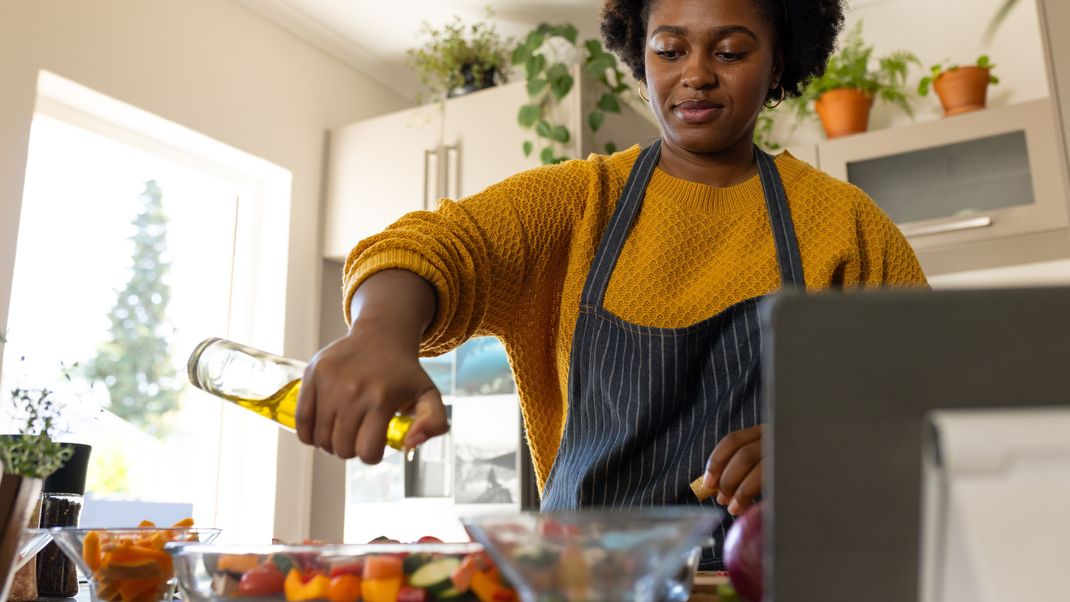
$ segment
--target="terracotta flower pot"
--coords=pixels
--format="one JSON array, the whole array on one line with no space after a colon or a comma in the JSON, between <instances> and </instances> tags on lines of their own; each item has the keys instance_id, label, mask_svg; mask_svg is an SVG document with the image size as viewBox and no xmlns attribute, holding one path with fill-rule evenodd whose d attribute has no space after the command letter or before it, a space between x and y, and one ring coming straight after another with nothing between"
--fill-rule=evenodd
<instances>
[{"instance_id":1,"label":"terracotta flower pot","mask_svg":"<svg viewBox=\"0 0 1070 602\"><path fill-rule=\"evenodd\" d=\"M867 131L869 115L873 101L872 97L857 89L849 88L840 88L823 93L815 103L815 108L820 118L827 137L831 139L842 136Z\"/></svg>"},{"instance_id":2,"label":"terracotta flower pot","mask_svg":"<svg viewBox=\"0 0 1070 602\"><path fill-rule=\"evenodd\" d=\"M42 480L4 473L0 482L0 600L7 600L15 571L13 570L21 536L31 519L32 514L39 506ZM34 562L30 562L25 566L33 566Z\"/></svg>"},{"instance_id":3,"label":"terracotta flower pot","mask_svg":"<svg viewBox=\"0 0 1070 602\"><path fill-rule=\"evenodd\" d=\"M965 66L950 70L943 73L933 81L933 87L939 97L946 116L985 108L987 90L990 78L989 69L973 66Z\"/></svg>"}]
</instances>

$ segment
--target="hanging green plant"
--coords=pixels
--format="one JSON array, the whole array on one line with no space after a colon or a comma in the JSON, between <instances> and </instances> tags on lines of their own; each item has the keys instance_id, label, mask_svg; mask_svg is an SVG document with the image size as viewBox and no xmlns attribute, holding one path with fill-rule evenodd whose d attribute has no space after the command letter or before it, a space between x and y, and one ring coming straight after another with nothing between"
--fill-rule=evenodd
<instances>
[{"instance_id":1,"label":"hanging green plant","mask_svg":"<svg viewBox=\"0 0 1070 602\"><path fill-rule=\"evenodd\" d=\"M600 130L606 120L606 113L620 113L623 95L631 88L622 82L625 76L613 54L605 51L598 39L585 40L580 47L577 28L570 24L553 25L542 23L532 30L512 54L512 65L523 67L526 75L528 102L519 109L518 121L521 126L533 131L533 138L523 142L522 147L525 156L529 156L537 150L542 164L555 164L571 158L567 146L575 135L563 124L554 122L551 111L568 96L575 84L570 67L570 61L565 55L570 54L574 57L582 52L583 67L601 86L598 100L584 121L586 127L594 134ZM613 153L618 148L611 140L599 147L607 153Z\"/></svg>"},{"instance_id":2,"label":"hanging green plant","mask_svg":"<svg viewBox=\"0 0 1070 602\"><path fill-rule=\"evenodd\" d=\"M757 117L753 138L754 143L766 151L776 151L781 149L782 145L773 138L773 130L775 123L775 118L772 112L773 110L768 107L764 107Z\"/></svg>"}]
</instances>

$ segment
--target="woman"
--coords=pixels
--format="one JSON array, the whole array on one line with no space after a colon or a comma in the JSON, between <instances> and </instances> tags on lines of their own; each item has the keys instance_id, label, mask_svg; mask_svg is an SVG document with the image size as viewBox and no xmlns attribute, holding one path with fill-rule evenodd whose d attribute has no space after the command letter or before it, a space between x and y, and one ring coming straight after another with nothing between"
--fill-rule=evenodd
<instances>
[{"instance_id":1,"label":"woman","mask_svg":"<svg viewBox=\"0 0 1070 602\"><path fill-rule=\"evenodd\" d=\"M757 298L782 289L924 284L924 278L912 250L891 221L859 189L833 179L784 153L774 160L751 144L755 122L764 102L779 103L824 67L844 18L840 0L608 0L601 25L607 43L633 71L661 127L662 139L648 147L526 171L459 202L445 201L437 211L413 213L355 247L345 265L346 310L352 331L320 352L306 371L297 417L299 438L338 455L374 463L382 457L386 424L396 411L411 412L417 417L405 443L412 447L449 429L439 394L418 363L418 354L439 354L475 335L495 335L504 342L516 379L544 509L697 503L687 484L696 474L717 491L716 501L735 516L760 495L762 466ZM717 567L719 558L705 558L704 567Z\"/></svg>"}]
</instances>

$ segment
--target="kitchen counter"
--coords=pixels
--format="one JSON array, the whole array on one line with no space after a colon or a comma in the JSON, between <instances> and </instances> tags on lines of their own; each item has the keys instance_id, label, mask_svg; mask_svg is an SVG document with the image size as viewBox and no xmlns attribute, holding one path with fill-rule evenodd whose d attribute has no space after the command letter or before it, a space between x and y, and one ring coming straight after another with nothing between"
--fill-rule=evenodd
<instances>
[{"instance_id":1,"label":"kitchen counter","mask_svg":"<svg viewBox=\"0 0 1070 602\"><path fill-rule=\"evenodd\" d=\"M718 575L705 575L699 574L696 577L691 597L689 598L689 602L717 602L719 601L716 591L718 585L729 582L726 576ZM75 602L91 602L90 594L87 583L81 583L80 591L76 597L63 599L59 598L39 599L40 602L60 602L64 601Z\"/></svg>"}]
</instances>

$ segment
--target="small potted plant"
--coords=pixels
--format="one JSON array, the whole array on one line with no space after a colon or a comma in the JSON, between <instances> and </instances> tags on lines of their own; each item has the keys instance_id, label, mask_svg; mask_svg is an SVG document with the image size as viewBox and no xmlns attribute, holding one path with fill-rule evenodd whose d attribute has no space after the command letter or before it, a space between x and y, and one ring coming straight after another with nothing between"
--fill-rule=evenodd
<instances>
[{"instance_id":1,"label":"small potted plant","mask_svg":"<svg viewBox=\"0 0 1070 602\"><path fill-rule=\"evenodd\" d=\"M935 90L944 109L944 117L985 108L986 104L987 89L990 84L998 84L998 78L990 73L993 67L987 55L981 55L975 65L962 66L943 63L931 66L931 74L922 78L919 83L918 95L927 96L930 86Z\"/></svg>"},{"instance_id":2,"label":"small potted plant","mask_svg":"<svg viewBox=\"0 0 1070 602\"><path fill-rule=\"evenodd\" d=\"M510 42L499 37L491 18L494 13L487 7L487 20L466 26L458 16L441 28L435 28L425 21L421 26L420 35L426 39L422 46L407 50L408 64L418 75L421 83L428 91L432 100L440 100L482 89L506 82Z\"/></svg>"},{"instance_id":3,"label":"small potted plant","mask_svg":"<svg viewBox=\"0 0 1070 602\"><path fill-rule=\"evenodd\" d=\"M922 65L916 56L908 51L897 51L876 60L876 69L871 69L874 48L864 43L862 36L862 23L860 22L847 33L840 50L830 57L824 74L811 80L800 96L791 100L791 106L800 118L809 117L812 111L817 111L827 137L831 138L866 131L871 107L875 99L891 103L913 116L906 94L906 78L911 64Z\"/></svg>"},{"instance_id":4,"label":"small potted plant","mask_svg":"<svg viewBox=\"0 0 1070 602\"><path fill-rule=\"evenodd\" d=\"M16 579L13 570L18 544L24 529L34 522L34 518L39 510L40 494L44 478L63 465L74 450L56 441L55 434L59 408L52 398L52 392L47 389L29 389L17 388L11 391L15 414L21 421L18 433L0 436L0 466L3 474L0 480L0 600L31 600L36 598L36 573L32 568L36 563L28 562L19 573L20 578ZM7 342L0 332L0 345Z\"/></svg>"}]
</instances>

